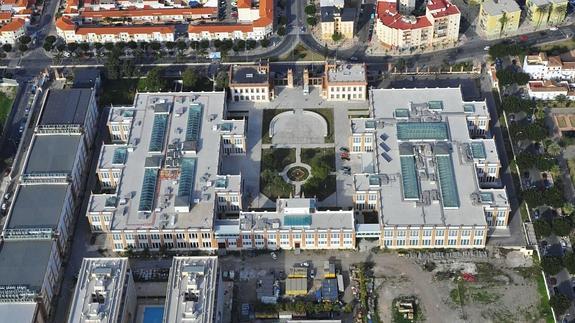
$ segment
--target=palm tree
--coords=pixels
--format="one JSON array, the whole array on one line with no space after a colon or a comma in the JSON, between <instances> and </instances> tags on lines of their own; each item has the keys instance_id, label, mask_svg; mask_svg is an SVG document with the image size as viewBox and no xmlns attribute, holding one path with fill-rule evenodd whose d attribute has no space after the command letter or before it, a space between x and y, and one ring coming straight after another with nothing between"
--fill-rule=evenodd
<instances>
[{"instance_id":1,"label":"palm tree","mask_svg":"<svg viewBox=\"0 0 575 323\"><path fill-rule=\"evenodd\" d=\"M556 19L554 22L554 23L558 23L563 21L565 17L567 11L567 7L564 5L559 5L555 7L554 6L553 10L555 17L556 18L561 17L560 19Z\"/></svg>"},{"instance_id":2,"label":"palm tree","mask_svg":"<svg viewBox=\"0 0 575 323\"><path fill-rule=\"evenodd\" d=\"M541 6L537 6L535 9L535 11L538 15L538 17L536 26L536 30L539 28L543 17L544 12L548 11L547 10L547 6L545 5Z\"/></svg>"},{"instance_id":3,"label":"palm tree","mask_svg":"<svg viewBox=\"0 0 575 323\"><path fill-rule=\"evenodd\" d=\"M508 18L506 13L504 11L502 15L499 19L499 21L501 25L500 33L500 37L502 36L503 32L504 29L506 25L509 21L509 18Z\"/></svg>"},{"instance_id":4,"label":"palm tree","mask_svg":"<svg viewBox=\"0 0 575 323\"><path fill-rule=\"evenodd\" d=\"M561 152L562 149L557 143L553 142L554 143L549 144L546 148L547 153L552 156L557 156L562 153Z\"/></svg>"}]
</instances>

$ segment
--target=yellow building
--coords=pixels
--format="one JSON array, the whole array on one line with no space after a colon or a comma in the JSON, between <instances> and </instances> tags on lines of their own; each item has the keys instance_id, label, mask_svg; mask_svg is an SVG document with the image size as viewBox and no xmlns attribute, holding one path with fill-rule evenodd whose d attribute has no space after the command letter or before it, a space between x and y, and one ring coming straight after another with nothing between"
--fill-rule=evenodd
<instances>
[{"instance_id":1,"label":"yellow building","mask_svg":"<svg viewBox=\"0 0 575 323\"><path fill-rule=\"evenodd\" d=\"M479 16L479 22L476 27L477 33L487 38L497 38L514 33L518 29L521 15L521 10L518 4L513 0L486 0L481 5Z\"/></svg>"},{"instance_id":2,"label":"yellow building","mask_svg":"<svg viewBox=\"0 0 575 323\"><path fill-rule=\"evenodd\" d=\"M526 0L527 18L530 22L530 23L538 28L542 26L551 26L559 24L565 20L568 4L568 0Z\"/></svg>"},{"instance_id":3,"label":"yellow building","mask_svg":"<svg viewBox=\"0 0 575 323\"><path fill-rule=\"evenodd\" d=\"M321 10L321 23L320 23L322 39L328 40L332 38L335 33L340 34L343 38L352 39L354 34L355 18L356 9L348 8L339 9L335 7L322 7Z\"/></svg>"}]
</instances>

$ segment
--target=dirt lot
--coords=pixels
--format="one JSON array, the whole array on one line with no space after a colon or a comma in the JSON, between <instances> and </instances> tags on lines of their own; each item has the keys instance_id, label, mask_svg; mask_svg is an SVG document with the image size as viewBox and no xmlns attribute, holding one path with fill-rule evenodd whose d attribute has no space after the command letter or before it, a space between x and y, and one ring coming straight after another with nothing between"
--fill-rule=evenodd
<instances>
[{"instance_id":1,"label":"dirt lot","mask_svg":"<svg viewBox=\"0 0 575 323\"><path fill-rule=\"evenodd\" d=\"M268 253L252 256L229 255L220 258L222 270L236 270L236 301L240 303L254 303L256 299L255 287L257 280L273 271L277 273L282 270L287 273L294 264L310 260L317 273L313 285L317 286L322 273L321 267L325 260L335 259L344 276L346 287L344 302L352 301L353 297L349 287L349 265L366 261L373 263L376 289L378 293L377 302L382 322L392 322L392 301L399 296L416 296L419 301L423 320L430 322L514 322L537 321L541 319L538 293L535 278L538 272L530 267L511 267L531 265L531 259L516 253L506 254L496 256L463 258L456 255L442 259L434 259L432 265L424 269L424 260L411 258L393 253L384 253L336 251L322 251L318 252L306 252L296 255L292 252L278 252L278 260L273 260ZM476 281L469 282L458 279L460 272L472 273Z\"/></svg>"}]
</instances>

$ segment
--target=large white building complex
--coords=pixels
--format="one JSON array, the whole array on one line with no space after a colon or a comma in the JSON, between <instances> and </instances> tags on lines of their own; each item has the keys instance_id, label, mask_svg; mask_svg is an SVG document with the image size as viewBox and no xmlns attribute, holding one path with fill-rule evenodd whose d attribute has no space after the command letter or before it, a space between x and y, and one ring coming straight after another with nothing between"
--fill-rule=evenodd
<instances>
[{"instance_id":1,"label":"large white building complex","mask_svg":"<svg viewBox=\"0 0 575 323\"><path fill-rule=\"evenodd\" d=\"M350 133L349 141L353 190L339 204L319 207L315 198L277 198L274 209L251 210L244 206L246 200L242 175L221 172L223 160L229 155L247 159L245 119L228 119L224 92L196 93L139 93L132 107L113 107L107 122L113 143L103 145L99 158L97 172L104 193L91 195L87 213L93 231L107 233L114 250L156 251L164 249L184 250L301 249L355 249L357 238L378 238L382 248L483 248L489 236L506 234L510 207L499 173L501 168L495 143L491 137L489 112L485 101L464 101L459 87L429 89L377 89L369 92L370 117L349 119L349 129L334 129Z\"/></svg>"},{"instance_id":2,"label":"large white building complex","mask_svg":"<svg viewBox=\"0 0 575 323\"><path fill-rule=\"evenodd\" d=\"M183 323L187 322L210 323L217 323L222 321L223 301L223 295L221 277L218 266L218 258L214 256L208 256L204 257L174 257L169 277L164 312L164 322Z\"/></svg>"},{"instance_id":3,"label":"large white building complex","mask_svg":"<svg viewBox=\"0 0 575 323\"><path fill-rule=\"evenodd\" d=\"M136 315L136 295L134 283L129 267L127 258L84 258L82 265L78 274L78 278L68 318L68 322L109 322L128 323L133 322Z\"/></svg>"},{"instance_id":4,"label":"large white building complex","mask_svg":"<svg viewBox=\"0 0 575 323\"><path fill-rule=\"evenodd\" d=\"M482 248L489 233L498 228L507 228L510 207L499 176L500 164L494 140L485 138L489 131L489 113L485 102L463 102L460 88L445 88L440 89L377 89L371 91L372 109L371 118L351 119L352 137L350 141L352 154L358 154L361 161L359 169L353 169L355 190L354 201L356 210L378 211L381 230L380 242L382 247L391 248Z\"/></svg>"},{"instance_id":5,"label":"large white building complex","mask_svg":"<svg viewBox=\"0 0 575 323\"><path fill-rule=\"evenodd\" d=\"M548 56L545 52L541 52L536 55L526 55L522 67L524 72L529 74L532 79L546 80L571 81L575 81L575 53L570 53L560 56Z\"/></svg>"},{"instance_id":6,"label":"large white building complex","mask_svg":"<svg viewBox=\"0 0 575 323\"><path fill-rule=\"evenodd\" d=\"M19 179L18 185L2 231L2 243L0 250L0 317L9 318L15 322L45 322L53 309L53 301L59 290L62 259L68 251L75 221L74 215L79 204L79 196L86 177L86 166L95 133L98 114L93 89L70 89L60 90L52 89L46 96Z\"/></svg>"}]
</instances>

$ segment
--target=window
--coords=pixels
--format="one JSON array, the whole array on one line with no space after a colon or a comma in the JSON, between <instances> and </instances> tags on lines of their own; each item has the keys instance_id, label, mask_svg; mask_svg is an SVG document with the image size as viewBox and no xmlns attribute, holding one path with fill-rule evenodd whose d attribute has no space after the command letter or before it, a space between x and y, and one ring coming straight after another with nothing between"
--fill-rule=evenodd
<instances>
[{"instance_id":1,"label":"window","mask_svg":"<svg viewBox=\"0 0 575 323\"><path fill-rule=\"evenodd\" d=\"M331 240L339 240L339 233L332 233L331 236Z\"/></svg>"},{"instance_id":2,"label":"window","mask_svg":"<svg viewBox=\"0 0 575 323\"><path fill-rule=\"evenodd\" d=\"M469 245L469 239L461 239L461 245Z\"/></svg>"},{"instance_id":3,"label":"window","mask_svg":"<svg viewBox=\"0 0 575 323\"><path fill-rule=\"evenodd\" d=\"M301 234L299 233L294 233L293 235L293 239L299 239L297 240L301 239Z\"/></svg>"},{"instance_id":4,"label":"window","mask_svg":"<svg viewBox=\"0 0 575 323\"><path fill-rule=\"evenodd\" d=\"M147 235L143 234L138 234L138 239L141 240L147 240Z\"/></svg>"},{"instance_id":5,"label":"window","mask_svg":"<svg viewBox=\"0 0 575 323\"><path fill-rule=\"evenodd\" d=\"M444 230L436 230L436 236L440 236L443 237L445 233L444 234Z\"/></svg>"},{"instance_id":6,"label":"window","mask_svg":"<svg viewBox=\"0 0 575 323\"><path fill-rule=\"evenodd\" d=\"M401 239L399 240L397 240L396 245L399 246L404 246L405 244L405 240Z\"/></svg>"},{"instance_id":7,"label":"window","mask_svg":"<svg viewBox=\"0 0 575 323\"><path fill-rule=\"evenodd\" d=\"M449 230L449 236L452 237L457 236L457 230Z\"/></svg>"},{"instance_id":8,"label":"window","mask_svg":"<svg viewBox=\"0 0 575 323\"><path fill-rule=\"evenodd\" d=\"M121 235L119 234L113 234L113 240L118 241L116 240L121 240Z\"/></svg>"},{"instance_id":9,"label":"window","mask_svg":"<svg viewBox=\"0 0 575 323\"><path fill-rule=\"evenodd\" d=\"M209 241L203 241L203 248L210 248L211 246L211 242Z\"/></svg>"},{"instance_id":10,"label":"window","mask_svg":"<svg viewBox=\"0 0 575 323\"><path fill-rule=\"evenodd\" d=\"M410 239L410 245L413 246L417 246L419 243L419 239L415 239L414 238Z\"/></svg>"},{"instance_id":11,"label":"window","mask_svg":"<svg viewBox=\"0 0 575 323\"><path fill-rule=\"evenodd\" d=\"M392 237L393 235L393 231L391 230L384 230L384 237Z\"/></svg>"},{"instance_id":12,"label":"window","mask_svg":"<svg viewBox=\"0 0 575 323\"><path fill-rule=\"evenodd\" d=\"M429 246L431 244L431 240L427 239L426 239L422 241L422 244L425 246Z\"/></svg>"},{"instance_id":13,"label":"window","mask_svg":"<svg viewBox=\"0 0 575 323\"><path fill-rule=\"evenodd\" d=\"M428 237L432 235L432 230L423 230L423 236Z\"/></svg>"},{"instance_id":14,"label":"window","mask_svg":"<svg viewBox=\"0 0 575 323\"><path fill-rule=\"evenodd\" d=\"M441 246L444 245L444 240L442 239L436 239L435 241L435 245L437 246Z\"/></svg>"},{"instance_id":15,"label":"window","mask_svg":"<svg viewBox=\"0 0 575 323\"><path fill-rule=\"evenodd\" d=\"M275 234L268 234L268 240L275 240L276 239Z\"/></svg>"},{"instance_id":16,"label":"window","mask_svg":"<svg viewBox=\"0 0 575 323\"><path fill-rule=\"evenodd\" d=\"M245 240L249 240L250 238L251 237L247 234L243 234L245 235L242 235L242 239Z\"/></svg>"},{"instance_id":17,"label":"window","mask_svg":"<svg viewBox=\"0 0 575 323\"><path fill-rule=\"evenodd\" d=\"M456 239L449 239L448 241L448 245L452 246L456 244Z\"/></svg>"},{"instance_id":18,"label":"window","mask_svg":"<svg viewBox=\"0 0 575 323\"><path fill-rule=\"evenodd\" d=\"M476 238L475 240L474 238L474 245L482 245L482 240L484 239L480 238Z\"/></svg>"},{"instance_id":19,"label":"window","mask_svg":"<svg viewBox=\"0 0 575 323\"><path fill-rule=\"evenodd\" d=\"M120 250L123 249L123 245L120 243L115 243L114 245L114 249L116 250Z\"/></svg>"},{"instance_id":20,"label":"window","mask_svg":"<svg viewBox=\"0 0 575 323\"><path fill-rule=\"evenodd\" d=\"M397 232L397 236L399 237L403 237L406 236L406 231L404 230L398 230Z\"/></svg>"},{"instance_id":21,"label":"window","mask_svg":"<svg viewBox=\"0 0 575 323\"><path fill-rule=\"evenodd\" d=\"M463 230L461 234L463 236L469 236L471 233L471 231L469 230Z\"/></svg>"}]
</instances>

